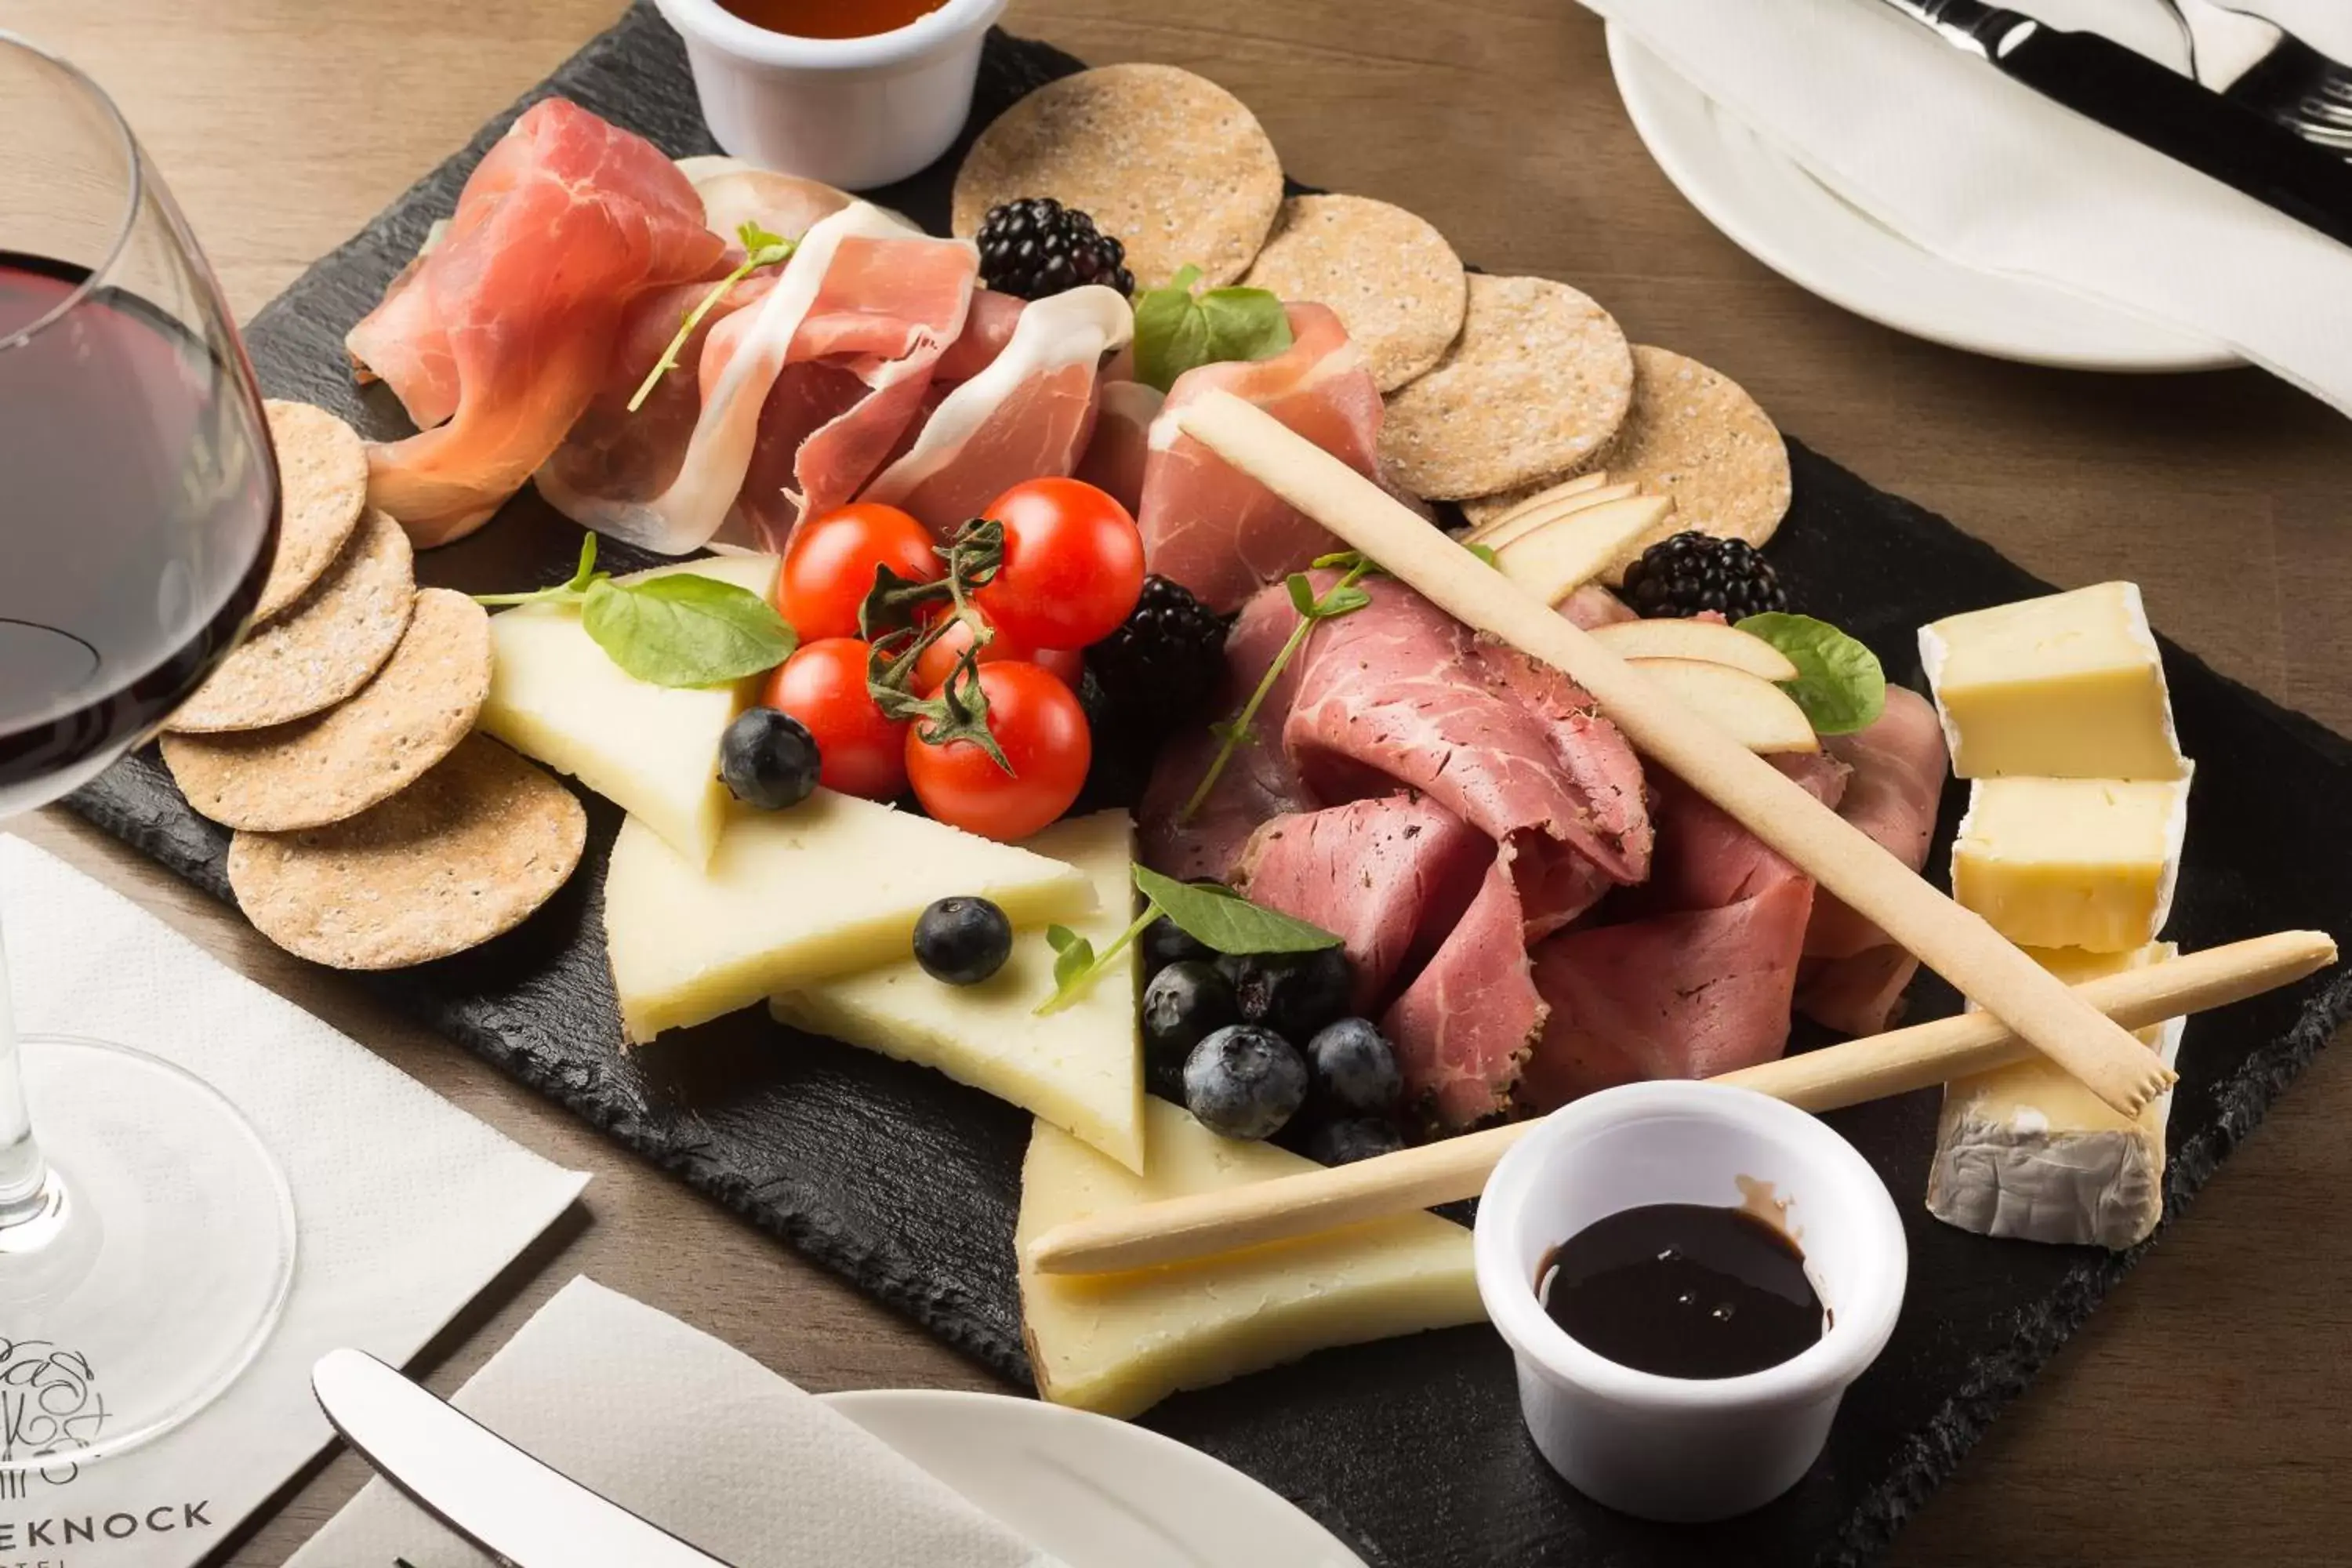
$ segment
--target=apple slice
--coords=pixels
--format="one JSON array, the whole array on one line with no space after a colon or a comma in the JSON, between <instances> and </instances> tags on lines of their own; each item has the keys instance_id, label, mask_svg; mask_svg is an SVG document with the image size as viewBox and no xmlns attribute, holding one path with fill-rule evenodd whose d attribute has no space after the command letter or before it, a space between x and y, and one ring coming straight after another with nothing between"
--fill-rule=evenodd
<instances>
[{"instance_id":1,"label":"apple slice","mask_svg":"<svg viewBox=\"0 0 2352 1568\"><path fill-rule=\"evenodd\" d=\"M1600 485L1553 498L1538 498L1466 535L1465 542L1483 544L1497 549L1540 527L1587 508L1627 498L1640 492L1638 480Z\"/></svg>"},{"instance_id":2,"label":"apple slice","mask_svg":"<svg viewBox=\"0 0 2352 1568\"><path fill-rule=\"evenodd\" d=\"M1693 713L1717 725L1754 753L1816 752L1821 745L1812 727L1794 700L1772 683L1755 675L1722 664L1683 658L1633 659L1632 665Z\"/></svg>"},{"instance_id":3,"label":"apple slice","mask_svg":"<svg viewBox=\"0 0 2352 1568\"><path fill-rule=\"evenodd\" d=\"M1596 577L1630 541L1650 531L1673 512L1673 499L1635 495L1576 510L1542 524L1496 550L1496 567L1549 605L1558 605L1580 584Z\"/></svg>"},{"instance_id":4,"label":"apple slice","mask_svg":"<svg viewBox=\"0 0 2352 1568\"><path fill-rule=\"evenodd\" d=\"M1559 500L1587 492L1608 483L1606 471L1593 468L1504 504L1493 499L1475 499L1459 503L1475 532L1489 532L1496 525L1519 514L1548 506Z\"/></svg>"},{"instance_id":5,"label":"apple slice","mask_svg":"<svg viewBox=\"0 0 2352 1568\"><path fill-rule=\"evenodd\" d=\"M1741 670L1774 684L1797 679L1800 671L1785 655L1762 638L1718 622L1695 619L1662 618L1621 622L1594 628L1591 635L1625 659L1674 658L1699 660Z\"/></svg>"}]
</instances>

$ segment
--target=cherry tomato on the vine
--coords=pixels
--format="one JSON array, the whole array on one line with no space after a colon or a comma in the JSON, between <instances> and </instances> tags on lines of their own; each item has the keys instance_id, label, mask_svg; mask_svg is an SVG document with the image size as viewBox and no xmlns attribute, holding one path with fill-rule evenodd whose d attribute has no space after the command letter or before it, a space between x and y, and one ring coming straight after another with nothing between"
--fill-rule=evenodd
<instances>
[{"instance_id":1,"label":"cherry tomato on the vine","mask_svg":"<svg viewBox=\"0 0 2352 1568\"><path fill-rule=\"evenodd\" d=\"M975 609L969 609L918 658L913 684L918 694L929 695L938 690L974 637L973 621L985 618ZM977 655L980 665L1014 660L1034 662L1075 689L1083 669L1083 656L1076 651L1057 649L1034 649L999 629Z\"/></svg>"},{"instance_id":2,"label":"cherry tomato on the vine","mask_svg":"<svg viewBox=\"0 0 2352 1568\"><path fill-rule=\"evenodd\" d=\"M1144 577L1144 550L1134 521L1118 500L1094 485L1072 479L1046 478L1014 485L982 513L1004 524L1003 563L993 579L975 591L973 600L999 630L1033 647L1081 649L1117 630L1138 603Z\"/></svg>"},{"instance_id":3,"label":"cherry tomato on the vine","mask_svg":"<svg viewBox=\"0 0 2352 1568\"><path fill-rule=\"evenodd\" d=\"M943 569L929 531L911 515L892 506L861 501L804 521L793 534L782 563L777 594L778 610L805 641L859 637L858 609L874 585L877 565L887 565L900 576L926 582L939 577Z\"/></svg>"},{"instance_id":4,"label":"cherry tomato on the vine","mask_svg":"<svg viewBox=\"0 0 2352 1568\"><path fill-rule=\"evenodd\" d=\"M770 678L762 700L802 722L816 742L820 762L818 781L824 788L877 800L894 800L907 788L907 721L886 719L867 689L868 643L854 637L834 637L803 644Z\"/></svg>"},{"instance_id":5,"label":"cherry tomato on the vine","mask_svg":"<svg viewBox=\"0 0 2352 1568\"><path fill-rule=\"evenodd\" d=\"M1009 773L977 743L964 739L936 746L922 740L920 722L911 728L905 743L906 766L915 792L927 812L937 820L1001 841L1017 841L1049 825L1069 808L1084 783L1091 758L1091 734L1077 699L1067 686L1042 668L1021 660L982 664L977 677L987 700L987 722L1013 771Z\"/></svg>"}]
</instances>

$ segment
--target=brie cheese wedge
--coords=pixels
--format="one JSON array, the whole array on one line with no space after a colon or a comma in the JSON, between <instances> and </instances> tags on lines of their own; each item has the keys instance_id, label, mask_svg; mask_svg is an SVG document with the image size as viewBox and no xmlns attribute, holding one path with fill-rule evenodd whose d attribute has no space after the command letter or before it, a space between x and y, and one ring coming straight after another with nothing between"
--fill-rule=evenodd
<instances>
[{"instance_id":1,"label":"brie cheese wedge","mask_svg":"<svg viewBox=\"0 0 2352 1568\"><path fill-rule=\"evenodd\" d=\"M909 957L771 998L771 1013L781 1022L930 1068L1029 1110L1139 1174L1145 1169L1144 1097L1138 1012L1141 972L1139 950L1131 942L1082 995L1059 1011L1039 1017L1034 1009L1055 993L1055 955L1042 931L1022 931L1002 970L981 984L955 987L934 979ZM1099 953L1107 952L1131 922L1132 828L1125 811L1113 810L1055 824L1026 841L1024 847L1084 870L1098 900L1095 912L1071 925Z\"/></svg>"},{"instance_id":2,"label":"brie cheese wedge","mask_svg":"<svg viewBox=\"0 0 2352 1568\"><path fill-rule=\"evenodd\" d=\"M2021 777L1976 780L1951 853L1952 896L2012 942L2026 946L2127 952L2155 939L2169 911L2185 835L2189 779L2163 782Z\"/></svg>"}]
</instances>

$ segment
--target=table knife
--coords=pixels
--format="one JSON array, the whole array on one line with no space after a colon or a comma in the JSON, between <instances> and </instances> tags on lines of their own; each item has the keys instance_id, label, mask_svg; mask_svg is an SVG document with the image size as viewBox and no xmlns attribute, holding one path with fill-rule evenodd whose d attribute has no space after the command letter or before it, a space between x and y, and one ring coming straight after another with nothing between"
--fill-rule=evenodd
<instances>
[{"instance_id":1,"label":"table knife","mask_svg":"<svg viewBox=\"0 0 2352 1568\"><path fill-rule=\"evenodd\" d=\"M348 1348L329 1352L313 1366L313 1392L333 1426L376 1470L420 1506L509 1568L729 1568L726 1564L572 1480L482 1426L373 1357Z\"/></svg>"},{"instance_id":2,"label":"table knife","mask_svg":"<svg viewBox=\"0 0 2352 1568\"><path fill-rule=\"evenodd\" d=\"M2352 163L2301 139L2243 105L2219 95L2106 37L2053 27L2019 13L1974 0L1885 0L1940 37L2069 109L2205 174L2346 245L2352 245Z\"/></svg>"}]
</instances>

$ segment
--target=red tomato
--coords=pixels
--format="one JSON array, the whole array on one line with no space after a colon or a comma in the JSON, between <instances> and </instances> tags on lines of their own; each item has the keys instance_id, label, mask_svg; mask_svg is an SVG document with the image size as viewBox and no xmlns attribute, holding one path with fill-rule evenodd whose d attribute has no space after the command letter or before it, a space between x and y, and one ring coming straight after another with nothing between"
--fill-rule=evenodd
<instances>
[{"instance_id":1,"label":"red tomato","mask_svg":"<svg viewBox=\"0 0 2352 1568\"><path fill-rule=\"evenodd\" d=\"M835 791L877 800L896 799L907 786L907 721L886 719L866 686L868 643L853 637L835 637L805 643L770 678L763 701L800 721L810 731L820 752L819 784Z\"/></svg>"},{"instance_id":2,"label":"red tomato","mask_svg":"<svg viewBox=\"0 0 2352 1568\"><path fill-rule=\"evenodd\" d=\"M783 559L778 585L777 608L804 641L859 637L858 609L874 584L877 565L887 565L900 576L924 581L937 578L943 569L930 533L912 516L898 508L874 503L856 503L803 522L794 533Z\"/></svg>"},{"instance_id":3,"label":"red tomato","mask_svg":"<svg viewBox=\"0 0 2352 1568\"><path fill-rule=\"evenodd\" d=\"M1005 525L1003 563L992 581L975 591L974 600L999 630L1033 647L1080 649L1108 636L1125 621L1139 601L1144 575L1143 550L1135 522L1118 500L1094 486L1073 479L1045 478L1017 484L999 497L982 514Z\"/></svg>"},{"instance_id":4,"label":"red tomato","mask_svg":"<svg viewBox=\"0 0 2352 1568\"><path fill-rule=\"evenodd\" d=\"M982 618L977 610L968 609L956 624L919 655L913 684L919 694L927 695L939 689L973 637L972 622ZM1083 668L1083 656L1076 651L1056 649L1033 649L1000 630L977 656L981 664L1014 660L1034 662L1075 689Z\"/></svg>"},{"instance_id":5,"label":"red tomato","mask_svg":"<svg viewBox=\"0 0 2352 1568\"><path fill-rule=\"evenodd\" d=\"M934 819L1006 843L1023 839L1057 819L1072 805L1084 783L1091 758L1091 736L1078 700L1070 689L1042 668L1021 660L982 664L978 678L988 700L988 723L1013 770L1009 774L977 744L965 739L937 746L920 739L920 722L911 727L905 746L907 770L919 800Z\"/></svg>"}]
</instances>

